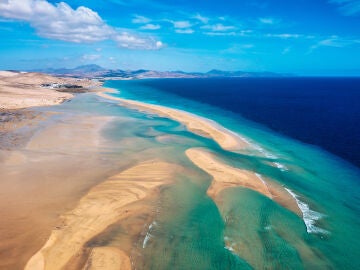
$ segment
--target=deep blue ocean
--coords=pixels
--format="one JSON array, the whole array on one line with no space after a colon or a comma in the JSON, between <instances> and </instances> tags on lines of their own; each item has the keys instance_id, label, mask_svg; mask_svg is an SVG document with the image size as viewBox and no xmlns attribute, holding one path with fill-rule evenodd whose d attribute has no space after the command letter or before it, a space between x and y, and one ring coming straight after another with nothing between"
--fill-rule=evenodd
<instances>
[{"instance_id":1,"label":"deep blue ocean","mask_svg":"<svg viewBox=\"0 0 360 270\"><path fill-rule=\"evenodd\" d=\"M266 126L274 131L309 144L318 146L360 167L360 78L300 78L227 78L205 79L171 79L171 84L168 79L161 79L141 80L136 82L137 85L162 91L224 109Z\"/></svg>"}]
</instances>

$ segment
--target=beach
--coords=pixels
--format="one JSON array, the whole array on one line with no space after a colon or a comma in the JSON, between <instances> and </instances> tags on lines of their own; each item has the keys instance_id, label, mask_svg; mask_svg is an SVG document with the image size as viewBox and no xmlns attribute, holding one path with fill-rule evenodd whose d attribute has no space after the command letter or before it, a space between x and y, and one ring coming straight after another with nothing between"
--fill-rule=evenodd
<instances>
[{"instance_id":1,"label":"beach","mask_svg":"<svg viewBox=\"0 0 360 270\"><path fill-rule=\"evenodd\" d=\"M101 91L98 95L108 99L119 101L126 106L150 113L157 114L161 116L170 118L183 124L191 131L202 136L208 137L214 140L223 148L227 150L234 151L243 149L249 146L247 142L242 138L238 135L231 132L222 127L216 123L204 118L192 114L187 112L170 108L165 107L160 105L148 104L132 100L121 99L121 98L111 96Z\"/></svg>"},{"instance_id":2,"label":"beach","mask_svg":"<svg viewBox=\"0 0 360 270\"><path fill-rule=\"evenodd\" d=\"M282 264L292 269L331 268L332 264L319 246L312 246L310 239L327 239L329 232L317 226L323 214L313 210L313 204L307 203L306 197L290 184L295 178L287 171L281 170L272 164L278 160L259 154L257 145L250 143L247 137L234 132L215 121L180 109L112 96L105 92L116 91L102 87L99 83L84 79L57 78L41 74L17 74L2 72L0 80L7 88L1 88L0 93L8 97L1 121L0 162L0 213L4 219L0 226L0 269L160 269L193 267L195 261L200 269L249 269L246 267L277 269L279 260L269 254L275 249ZM88 90L83 93L60 92L40 85L52 83L80 83Z\"/></svg>"},{"instance_id":3,"label":"beach","mask_svg":"<svg viewBox=\"0 0 360 270\"><path fill-rule=\"evenodd\" d=\"M293 197L284 188L270 180L263 177L255 172L238 169L227 165L221 162L212 154L203 149L193 149L195 148L186 150L186 154L193 163L213 177L213 180L206 193L218 204L222 204L218 197L223 190L238 187L242 187L253 190L277 202L281 205L298 215L302 218L302 213Z\"/></svg>"}]
</instances>

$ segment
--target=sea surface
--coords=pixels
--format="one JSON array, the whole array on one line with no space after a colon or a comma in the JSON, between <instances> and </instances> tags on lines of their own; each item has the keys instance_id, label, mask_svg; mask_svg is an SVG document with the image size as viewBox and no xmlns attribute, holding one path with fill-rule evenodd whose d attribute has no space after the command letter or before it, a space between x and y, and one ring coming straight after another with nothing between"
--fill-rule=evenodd
<instances>
[{"instance_id":1,"label":"sea surface","mask_svg":"<svg viewBox=\"0 0 360 270\"><path fill-rule=\"evenodd\" d=\"M240 116L261 124L279 133L299 140L306 143L316 145L333 153L360 167L360 78L225 78L219 79L163 79L143 80L129 83L131 87L135 86L138 90L148 88L207 104L232 112ZM144 92L144 98L153 98ZM176 100L170 104L176 104Z\"/></svg>"},{"instance_id":2,"label":"sea surface","mask_svg":"<svg viewBox=\"0 0 360 270\"><path fill-rule=\"evenodd\" d=\"M161 191L153 221L145 226L143 235L139 238L132 254L136 269L360 269L360 250L358 242L360 238L360 173L359 166L359 79L297 78L280 79L168 79L125 81L109 81L104 85L120 91L111 95L185 110L211 119L246 138L254 147L254 151L246 153L236 153L223 150L212 140L188 132L184 126L169 119L117 106L115 101L101 101L99 108L107 108L107 114L121 113L134 120L126 122L119 121L106 131L108 139L118 143L125 138L138 138L131 149L125 144L119 144L119 155L133 156L142 151L147 159L153 156L185 166L191 172L177 177L174 183ZM232 188L222 193L222 203L219 208L205 193L211 182L211 177L192 164L184 154L185 150L193 147L203 147L214 153L218 158L232 166L253 171L282 185L296 200L303 214L301 218L269 199L256 192L243 188Z\"/></svg>"}]
</instances>

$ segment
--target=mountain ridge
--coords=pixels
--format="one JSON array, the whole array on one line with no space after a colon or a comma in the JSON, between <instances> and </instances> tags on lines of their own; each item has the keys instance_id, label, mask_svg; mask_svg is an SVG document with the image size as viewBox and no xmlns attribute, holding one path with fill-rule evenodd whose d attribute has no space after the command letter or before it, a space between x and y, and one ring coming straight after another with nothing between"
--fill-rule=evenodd
<instances>
[{"instance_id":1,"label":"mountain ridge","mask_svg":"<svg viewBox=\"0 0 360 270\"><path fill-rule=\"evenodd\" d=\"M107 69L95 64L90 64L88 65L83 65L73 68L64 68L54 69L54 68L35 70L30 70L33 71L45 73L57 76L72 77L83 77L95 79L135 79L158 78L205 78L228 77L284 77L293 76L293 75L270 72L258 72L236 71L228 71L213 69L207 72L195 72L173 71L160 71L143 69L133 70L111 69Z\"/></svg>"}]
</instances>

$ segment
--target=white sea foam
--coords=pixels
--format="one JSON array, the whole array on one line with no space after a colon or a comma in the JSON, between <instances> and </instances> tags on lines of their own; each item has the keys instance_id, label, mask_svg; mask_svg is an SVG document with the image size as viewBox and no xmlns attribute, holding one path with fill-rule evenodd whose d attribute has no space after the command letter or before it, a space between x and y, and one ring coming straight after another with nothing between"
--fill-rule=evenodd
<instances>
[{"instance_id":1,"label":"white sea foam","mask_svg":"<svg viewBox=\"0 0 360 270\"><path fill-rule=\"evenodd\" d=\"M284 165L278 162L274 162L274 165L279 169L282 171L288 171L288 168Z\"/></svg>"},{"instance_id":2,"label":"white sea foam","mask_svg":"<svg viewBox=\"0 0 360 270\"><path fill-rule=\"evenodd\" d=\"M328 234L329 232L323 229L316 226L316 221L319 220L325 216L321 213L317 212L310 209L309 205L299 199L299 196L296 194L291 190L287 188L285 188L289 193L295 200L303 215L303 219L307 229L308 234L309 233L313 233Z\"/></svg>"},{"instance_id":3,"label":"white sea foam","mask_svg":"<svg viewBox=\"0 0 360 270\"><path fill-rule=\"evenodd\" d=\"M144 239L142 247L144 248L142 249L146 248L146 246L148 242L153 236L151 233L151 231L156 225L157 227L157 225L156 221L154 221L149 225L147 233Z\"/></svg>"},{"instance_id":4,"label":"white sea foam","mask_svg":"<svg viewBox=\"0 0 360 270\"><path fill-rule=\"evenodd\" d=\"M225 236L224 239L226 243L226 246L224 248L234 253L235 249L234 251L234 245L235 247L236 243L231 241L231 239L229 237Z\"/></svg>"},{"instance_id":5,"label":"white sea foam","mask_svg":"<svg viewBox=\"0 0 360 270\"><path fill-rule=\"evenodd\" d=\"M144 250L146 247L147 243L150 239L152 236L150 233L147 233L145 237L143 242L143 246L142 246Z\"/></svg>"},{"instance_id":6,"label":"white sea foam","mask_svg":"<svg viewBox=\"0 0 360 270\"><path fill-rule=\"evenodd\" d=\"M238 139L242 141L251 146L251 148L259 152L267 158L272 159L276 159L280 158L271 153L270 153L260 146L249 139L246 138L231 130L224 127L215 121L210 119L204 118L205 119L214 125L226 132L233 135L234 136ZM288 171L289 169L284 165L278 162L273 162L274 166L281 170L282 171Z\"/></svg>"},{"instance_id":7,"label":"white sea foam","mask_svg":"<svg viewBox=\"0 0 360 270\"><path fill-rule=\"evenodd\" d=\"M280 158L279 157L271 153L270 153L260 146L256 144L248 142L251 144L252 148L259 152L264 156L267 158L275 160ZM276 167L282 171L288 171L288 168L284 165L278 162L273 162L273 163L275 166Z\"/></svg>"},{"instance_id":8,"label":"white sea foam","mask_svg":"<svg viewBox=\"0 0 360 270\"><path fill-rule=\"evenodd\" d=\"M264 180L260 174L256 173L255 174L264 185L267 186L267 184L265 180Z\"/></svg>"}]
</instances>

